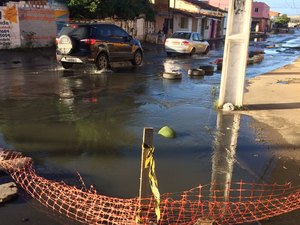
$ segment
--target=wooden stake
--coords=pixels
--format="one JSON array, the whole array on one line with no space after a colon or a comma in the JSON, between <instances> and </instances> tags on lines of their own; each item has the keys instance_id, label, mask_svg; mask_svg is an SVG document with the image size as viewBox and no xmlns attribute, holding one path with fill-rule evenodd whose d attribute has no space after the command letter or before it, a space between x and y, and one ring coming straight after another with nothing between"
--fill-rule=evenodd
<instances>
[{"instance_id":1,"label":"wooden stake","mask_svg":"<svg viewBox=\"0 0 300 225\"><path fill-rule=\"evenodd\" d=\"M139 197L139 210L141 214L143 209L141 208L142 204L142 199L144 199L150 196L149 179L148 172L149 174L149 168L145 168L145 163L147 155L148 155L149 149L147 146L153 146L153 128L147 127L149 128L144 128L143 133L142 151L141 158L140 178Z\"/></svg>"}]
</instances>

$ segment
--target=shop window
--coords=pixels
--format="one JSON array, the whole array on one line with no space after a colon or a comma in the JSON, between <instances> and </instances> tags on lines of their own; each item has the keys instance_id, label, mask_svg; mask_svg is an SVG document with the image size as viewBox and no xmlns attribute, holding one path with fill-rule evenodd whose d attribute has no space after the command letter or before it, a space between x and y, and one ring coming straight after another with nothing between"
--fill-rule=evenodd
<instances>
[{"instance_id":1,"label":"shop window","mask_svg":"<svg viewBox=\"0 0 300 225\"><path fill-rule=\"evenodd\" d=\"M185 29L188 28L188 18L186 17L181 17L180 25L180 29L181 28Z\"/></svg>"}]
</instances>

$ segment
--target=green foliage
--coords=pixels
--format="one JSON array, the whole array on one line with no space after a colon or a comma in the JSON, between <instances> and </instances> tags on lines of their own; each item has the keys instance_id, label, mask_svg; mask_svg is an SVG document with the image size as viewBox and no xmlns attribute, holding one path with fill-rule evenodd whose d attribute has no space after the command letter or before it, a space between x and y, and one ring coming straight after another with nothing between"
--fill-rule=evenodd
<instances>
[{"instance_id":1,"label":"green foliage","mask_svg":"<svg viewBox=\"0 0 300 225\"><path fill-rule=\"evenodd\" d=\"M276 23L278 27L286 27L290 21L290 18L285 14L282 15L277 18L276 18L274 22Z\"/></svg>"},{"instance_id":2,"label":"green foliage","mask_svg":"<svg viewBox=\"0 0 300 225\"><path fill-rule=\"evenodd\" d=\"M144 14L147 20L153 21L155 15L154 10L150 4L149 0L138 0L140 1L132 0L67 0L67 5L70 10L71 18L83 19L101 19L115 16L119 18L124 20L133 19L139 15Z\"/></svg>"}]
</instances>

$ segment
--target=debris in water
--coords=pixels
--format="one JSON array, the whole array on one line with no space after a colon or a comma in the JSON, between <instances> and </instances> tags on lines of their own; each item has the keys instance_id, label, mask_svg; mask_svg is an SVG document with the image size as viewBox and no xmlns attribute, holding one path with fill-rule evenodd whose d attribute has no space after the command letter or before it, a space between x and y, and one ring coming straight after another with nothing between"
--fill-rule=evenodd
<instances>
[{"instance_id":1,"label":"debris in water","mask_svg":"<svg viewBox=\"0 0 300 225\"><path fill-rule=\"evenodd\" d=\"M223 111L234 111L234 105L231 103L225 103L223 106Z\"/></svg>"},{"instance_id":2,"label":"debris in water","mask_svg":"<svg viewBox=\"0 0 300 225\"><path fill-rule=\"evenodd\" d=\"M1 184L0 187L0 203L4 203L12 199L17 196L17 188L16 183L12 182L8 182L10 183Z\"/></svg>"},{"instance_id":3,"label":"debris in water","mask_svg":"<svg viewBox=\"0 0 300 225\"><path fill-rule=\"evenodd\" d=\"M175 138L176 136L175 131L171 128L167 126L165 126L161 128L158 133L159 134L166 138Z\"/></svg>"},{"instance_id":4,"label":"debris in water","mask_svg":"<svg viewBox=\"0 0 300 225\"><path fill-rule=\"evenodd\" d=\"M283 169L287 170L288 168L285 166L283 166Z\"/></svg>"}]
</instances>

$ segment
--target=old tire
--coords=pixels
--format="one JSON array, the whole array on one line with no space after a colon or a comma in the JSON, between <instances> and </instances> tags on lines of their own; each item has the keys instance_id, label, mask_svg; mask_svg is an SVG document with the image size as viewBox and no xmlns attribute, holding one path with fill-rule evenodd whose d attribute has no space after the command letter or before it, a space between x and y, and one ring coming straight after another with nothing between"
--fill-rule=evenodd
<instances>
[{"instance_id":1,"label":"old tire","mask_svg":"<svg viewBox=\"0 0 300 225\"><path fill-rule=\"evenodd\" d=\"M253 65L254 63L254 59L252 58L248 58L247 61L247 65Z\"/></svg>"},{"instance_id":2,"label":"old tire","mask_svg":"<svg viewBox=\"0 0 300 225\"><path fill-rule=\"evenodd\" d=\"M251 58L252 60L253 58L253 62L256 63L261 63L264 59L264 55L262 54L258 54L260 55L256 55Z\"/></svg>"},{"instance_id":3,"label":"old tire","mask_svg":"<svg viewBox=\"0 0 300 225\"><path fill-rule=\"evenodd\" d=\"M188 70L188 74L190 77L203 76L204 76L205 72L204 70L200 69L190 69Z\"/></svg>"},{"instance_id":4,"label":"old tire","mask_svg":"<svg viewBox=\"0 0 300 225\"><path fill-rule=\"evenodd\" d=\"M102 70L110 68L109 67L109 63L108 56L104 53L100 53L97 58L96 61L96 66L98 70Z\"/></svg>"},{"instance_id":5,"label":"old tire","mask_svg":"<svg viewBox=\"0 0 300 225\"><path fill-rule=\"evenodd\" d=\"M132 65L137 66L141 65L143 61L143 55L141 51L142 50L136 50L136 52L134 54L132 62Z\"/></svg>"},{"instance_id":6,"label":"old tire","mask_svg":"<svg viewBox=\"0 0 300 225\"><path fill-rule=\"evenodd\" d=\"M163 74L163 78L168 79L175 80L182 79L182 74L177 72L164 72Z\"/></svg>"},{"instance_id":7,"label":"old tire","mask_svg":"<svg viewBox=\"0 0 300 225\"><path fill-rule=\"evenodd\" d=\"M215 67L211 65L202 65L198 68L201 69L203 69L205 71L205 75L213 75L214 73Z\"/></svg>"}]
</instances>

